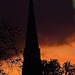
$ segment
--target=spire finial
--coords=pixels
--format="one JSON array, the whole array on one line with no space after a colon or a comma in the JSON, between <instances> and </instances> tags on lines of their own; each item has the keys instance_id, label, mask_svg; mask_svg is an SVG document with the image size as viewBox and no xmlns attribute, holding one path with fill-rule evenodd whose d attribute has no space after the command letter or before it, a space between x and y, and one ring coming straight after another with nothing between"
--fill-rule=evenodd
<instances>
[{"instance_id":1,"label":"spire finial","mask_svg":"<svg viewBox=\"0 0 75 75\"><path fill-rule=\"evenodd\" d=\"M38 43L37 33L36 26L34 13L33 2L32 0L28 0L31 1L29 3L29 7L28 20L27 30L26 41L26 48L39 48Z\"/></svg>"}]
</instances>

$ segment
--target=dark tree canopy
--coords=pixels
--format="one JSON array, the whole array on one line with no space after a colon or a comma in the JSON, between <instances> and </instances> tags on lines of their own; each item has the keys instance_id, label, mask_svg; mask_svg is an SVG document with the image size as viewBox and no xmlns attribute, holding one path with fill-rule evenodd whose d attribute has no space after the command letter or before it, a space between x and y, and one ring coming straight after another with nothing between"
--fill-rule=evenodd
<instances>
[{"instance_id":1,"label":"dark tree canopy","mask_svg":"<svg viewBox=\"0 0 75 75\"><path fill-rule=\"evenodd\" d=\"M63 68L65 71L65 75L68 75L66 74L71 75L75 75L74 72L75 74L75 68L73 64L72 65L70 61L66 61L65 63L64 61Z\"/></svg>"},{"instance_id":2,"label":"dark tree canopy","mask_svg":"<svg viewBox=\"0 0 75 75\"><path fill-rule=\"evenodd\" d=\"M56 59L51 59L50 61L44 60L42 60L42 69L43 75L62 75L63 71L58 60Z\"/></svg>"},{"instance_id":3,"label":"dark tree canopy","mask_svg":"<svg viewBox=\"0 0 75 75\"><path fill-rule=\"evenodd\" d=\"M11 51L9 50L14 50L16 53L17 55L17 51L20 49L17 47L16 46L16 37L19 33L20 32L19 28L10 24L6 21L4 21L0 23L0 59L3 58L1 59L6 58L10 58L11 56L11 52L10 54Z\"/></svg>"},{"instance_id":4,"label":"dark tree canopy","mask_svg":"<svg viewBox=\"0 0 75 75\"><path fill-rule=\"evenodd\" d=\"M61 66L58 60L56 59L50 59L50 61L44 60L41 61L42 65L42 71L43 75L65 75L63 74L68 75L75 75L75 65L74 65L69 61L64 62L64 63L62 67Z\"/></svg>"}]
</instances>

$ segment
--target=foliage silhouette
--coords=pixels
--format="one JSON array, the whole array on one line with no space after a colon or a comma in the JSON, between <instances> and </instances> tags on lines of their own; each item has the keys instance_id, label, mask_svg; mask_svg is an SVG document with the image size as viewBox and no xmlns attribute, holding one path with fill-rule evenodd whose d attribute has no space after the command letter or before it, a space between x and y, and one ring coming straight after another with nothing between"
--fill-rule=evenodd
<instances>
[{"instance_id":1,"label":"foliage silhouette","mask_svg":"<svg viewBox=\"0 0 75 75\"><path fill-rule=\"evenodd\" d=\"M63 75L65 73L65 75L75 75L75 65L72 65L69 61L64 62L63 67L61 67L59 61L57 59L50 59L50 61L47 61L47 60L41 60L41 64L42 64L42 75ZM10 62L6 61L8 64L11 63L13 65L14 63L16 66L15 67L18 66L21 69L21 71L20 70L17 70L19 72L19 75L22 75L22 73L21 72L22 72L22 68L23 68L23 60L20 57L16 57L16 58L11 60ZM4 72L4 75L7 75L7 73L6 73L1 69L0 72L2 72L2 75L3 75ZM13 69L11 69L12 71ZM68 72L66 73L66 71ZM19 64L20 63L20 64ZM1 64L0 64L1 65ZM66 65L67 64L67 65ZM11 67L12 68L12 67ZM9 74L9 73L8 74Z\"/></svg>"},{"instance_id":2,"label":"foliage silhouette","mask_svg":"<svg viewBox=\"0 0 75 75\"><path fill-rule=\"evenodd\" d=\"M6 75L6 74L2 68L1 70L1 67L5 64L2 62L4 59L4 63L5 61L10 69L13 68L9 65L11 64L12 66L15 62L15 66L17 64L19 64L19 66L21 65L17 62L21 61L21 59L19 55L20 52L21 54L22 50L20 50L20 48L16 46L17 41L16 40L17 36L19 35L21 30L20 29L19 27L15 26L12 25L8 23L8 20L5 21L5 20L0 23L0 74L2 75ZM18 56L14 59L13 60L13 56ZM17 58L18 57L20 58ZM9 61L8 62L8 60L9 60ZM21 68L21 67L20 66L20 68Z\"/></svg>"},{"instance_id":3,"label":"foliage silhouette","mask_svg":"<svg viewBox=\"0 0 75 75\"><path fill-rule=\"evenodd\" d=\"M14 50L17 55L17 51L20 49L17 47L16 46L16 39L15 41L16 35L18 35L20 33L20 29L18 27L10 25L7 21L4 21L0 23L0 60L1 58L4 59L12 57L10 56L12 55L8 53L11 53L7 51Z\"/></svg>"},{"instance_id":4,"label":"foliage silhouette","mask_svg":"<svg viewBox=\"0 0 75 75\"><path fill-rule=\"evenodd\" d=\"M65 75L63 74L68 75L75 75L75 65L71 64L71 62L69 61L64 62L63 66L62 68L58 60L56 59L50 59L50 61L44 60L41 61L42 65L42 71L43 75Z\"/></svg>"},{"instance_id":5,"label":"foliage silhouette","mask_svg":"<svg viewBox=\"0 0 75 75\"><path fill-rule=\"evenodd\" d=\"M59 75L57 74L62 75L63 71L58 60L56 59L50 59L50 61L44 60L42 60L42 69L43 75Z\"/></svg>"},{"instance_id":6,"label":"foliage silhouette","mask_svg":"<svg viewBox=\"0 0 75 75\"><path fill-rule=\"evenodd\" d=\"M66 61L65 63L64 61L63 68L65 71L65 75L69 74L67 75L73 75L75 71L75 68L73 64L72 65L70 61Z\"/></svg>"}]
</instances>

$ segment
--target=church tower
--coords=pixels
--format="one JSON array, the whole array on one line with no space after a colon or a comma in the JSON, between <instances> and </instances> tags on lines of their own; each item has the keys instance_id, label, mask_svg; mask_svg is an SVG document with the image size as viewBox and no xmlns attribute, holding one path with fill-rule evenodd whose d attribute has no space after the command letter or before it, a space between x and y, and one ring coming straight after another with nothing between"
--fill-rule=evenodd
<instances>
[{"instance_id":1,"label":"church tower","mask_svg":"<svg viewBox=\"0 0 75 75\"><path fill-rule=\"evenodd\" d=\"M29 9L28 18L27 31L26 36L26 40L24 54L24 59L23 68L22 75L42 75L41 66L40 52L39 46L38 43L37 33L36 28L35 19L33 7L33 3L32 0L30 0L29 5Z\"/></svg>"}]
</instances>

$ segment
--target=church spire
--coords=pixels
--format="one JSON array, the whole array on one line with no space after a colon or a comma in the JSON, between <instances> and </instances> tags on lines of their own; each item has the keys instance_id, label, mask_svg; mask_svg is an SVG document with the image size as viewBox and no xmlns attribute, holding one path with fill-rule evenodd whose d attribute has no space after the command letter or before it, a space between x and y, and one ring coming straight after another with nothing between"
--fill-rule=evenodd
<instances>
[{"instance_id":1,"label":"church spire","mask_svg":"<svg viewBox=\"0 0 75 75\"><path fill-rule=\"evenodd\" d=\"M29 5L29 9L28 18L27 31L26 36L26 40L24 54L24 59L23 68L22 75L42 75L41 64L40 54L40 50L38 44L37 34L35 20L34 12L33 8L33 4L32 0L30 0Z\"/></svg>"},{"instance_id":2,"label":"church spire","mask_svg":"<svg viewBox=\"0 0 75 75\"><path fill-rule=\"evenodd\" d=\"M26 40L26 48L38 48L38 44L37 33L36 29L35 18L34 13L33 4L32 0L30 0L29 4L29 8L28 19L27 31ZM35 47L34 45L35 43Z\"/></svg>"}]
</instances>

